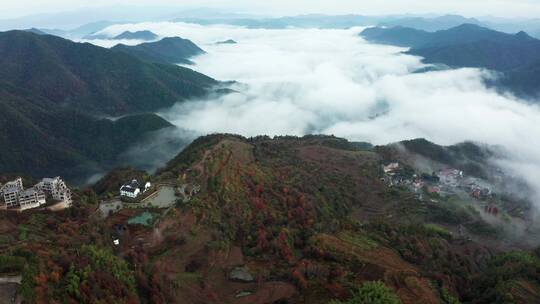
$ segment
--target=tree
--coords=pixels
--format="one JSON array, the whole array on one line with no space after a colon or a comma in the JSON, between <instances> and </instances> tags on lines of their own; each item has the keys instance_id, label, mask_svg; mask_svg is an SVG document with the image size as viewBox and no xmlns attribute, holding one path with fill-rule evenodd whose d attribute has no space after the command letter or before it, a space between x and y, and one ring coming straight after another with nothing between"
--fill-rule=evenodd
<instances>
[{"instance_id":1,"label":"tree","mask_svg":"<svg viewBox=\"0 0 540 304\"><path fill-rule=\"evenodd\" d=\"M68 272L66 275L66 286L65 288L66 292L75 298L78 299L80 298L80 293L79 288L81 281L80 277L77 273L73 264L71 264Z\"/></svg>"},{"instance_id":2,"label":"tree","mask_svg":"<svg viewBox=\"0 0 540 304\"><path fill-rule=\"evenodd\" d=\"M388 288L385 284L379 281L372 281L364 283L358 290L353 293L351 298L345 302L336 301L332 301L328 304L400 304L401 302L392 289Z\"/></svg>"}]
</instances>

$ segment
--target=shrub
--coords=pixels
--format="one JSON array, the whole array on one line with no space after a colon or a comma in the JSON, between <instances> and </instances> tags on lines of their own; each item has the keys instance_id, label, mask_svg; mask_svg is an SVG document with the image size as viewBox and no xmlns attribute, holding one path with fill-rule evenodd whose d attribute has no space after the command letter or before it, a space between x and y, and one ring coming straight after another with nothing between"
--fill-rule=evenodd
<instances>
[{"instance_id":1,"label":"shrub","mask_svg":"<svg viewBox=\"0 0 540 304\"><path fill-rule=\"evenodd\" d=\"M499 254L489 259L482 270L482 275L473 281L473 289L475 292L469 298L478 299L478 303L508 303L513 301L512 299L518 289L516 289L516 282L523 281L528 281L536 284L540 283L540 259L531 253L520 251L513 251Z\"/></svg>"},{"instance_id":2,"label":"shrub","mask_svg":"<svg viewBox=\"0 0 540 304\"><path fill-rule=\"evenodd\" d=\"M460 304L461 302L446 289L443 288L441 293L441 297L442 303L447 304Z\"/></svg>"},{"instance_id":3,"label":"shrub","mask_svg":"<svg viewBox=\"0 0 540 304\"><path fill-rule=\"evenodd\" d=\"M399 299L392 289L388 288L385 284L379 281L371 281L363 284L357 291L353 292L352 297L345 302L335 301L331 301L330 304L393 304L397 304L401 303Z\"/></svg>"},{"instance_id":4,"label":"shrub","mask_svg":"<svg viewBox=\"0 0 540 304\"><path fill-rule=\"evenodd\" d=\"M426 229L426 233L429 234L433 235L437 235L443 238L447 239L451 239L453 234L446 229L442 227L435 224L425 224L424 227Z\"/></svg>"},{"instance_id":5,"label":"shrub","mask_svg":"<svg viewBox=\"0 0 540 304\"><path fill-rule=\"evenodd\" d=\"M25 259L21 257L13 256L0 255L0 273L13 272L21 272L23 269L25 265Z\"/></svg>"},{"instance_id":6,"label":"shrub","mask_svg":"<svg viewBox=\"0 0 540 304\"><path fill-rule=\"evenodd\" d=\"M125 284L129 290L135 290L135 281L133 272L129 269L129 265L123 259L116 257L109 249L102 249L92 245L85 246L82 247L81 253L90 259L91 265L93 270L106 272L111 274L116 279Z\"/></svg>"}]
</instances>

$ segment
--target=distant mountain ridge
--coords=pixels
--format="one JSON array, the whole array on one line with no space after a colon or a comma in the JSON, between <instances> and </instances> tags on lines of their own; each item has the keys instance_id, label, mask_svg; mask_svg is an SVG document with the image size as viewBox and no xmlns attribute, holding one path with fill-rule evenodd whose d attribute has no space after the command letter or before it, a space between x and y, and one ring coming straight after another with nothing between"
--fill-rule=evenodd
<instances>
[{"instance_id":1,"label":"distant mountain ridge","mask_svg":"<svg viewBox=\"0 0 540 304\"><path fill-rule=\"evenodd\" d=\"M492 30L488 28L473 24L462 24L447 30L442 30L434 32L430 32L407 27L399 26L387 28L383 27L374 27L368 28L361 32L361 36L372 42L383 43L403 46L415 49L434 47L438 47L461 44L472 43L482 41L492 41L509 45L527 42L534 44L540 42L523 31L516 34L509 34Z\"/></svg>"},{"instance_id":2,"label":"distant mountain ridge","mask_svg":"<svg viewBox=\"0 0 540 304\"><path fill-rule=\"evenodd\" d=\"M265 28L278 29L290 27L307 28L323 28L327 29L338 28L349 28L357 26L370 26L374 25L383 26L405 26L430 31L446 29L465 23L472 23L481 24L481 22L473 18L467 18L456 15L446 15L432 18L420 17L386 16L373 16L349 14L347 15L335 15L309 14L305 15L289 16L273 18L203 18L191 18L187 17L174 19L173 21L193 23L205 25L216 24L227 24L252 28Z\"/></svg>"},{"instance_id":3,"label":"distant mountain ridge","mask_svg":"<svg viewBox=\"0 0 540 304\"><path fill-rule=\"evenodd\" d=\"M220 16L215 18L191 16L173 19L174 22L184 22L205 25L224 24L254 28L282 29L287 27L308 28L335 29L342 29L361 26L395 27L399 26L432 32L449 29L464 24L473 24L508 33L513 33L521 31L525 31L540 39L540 19L525 20L521 20L485 18L469 18L458 15L424 16L409 16L391 15L373 16L349 14L350 15L337 15L309 14L307 15L288 16L272 18L258 18L232 17Z\"/></svg>"},{"instance_id":4,"label":"distant mountain ridge","mask_svg":"<svg viewBox=\"0 0 540 304\"><path fill-rule=\"evenodd\" d=\"M220 45L227 44L236 44L238 43L234 40L232 39L229 39L225 40L216 42L216 44Z\"/></svg>"},{"instance_id":5,"label":"distant mountain ridge","mask_svg":"<svg viewBox=\"0 0 540 304\"><path fill-rule=\"evenodd\" d=\"M540 76L537 72L540 68L540 41L523 32L515 34L508 34L471 24L464 24L448 30L438 31L433 33L404 27L382 28L368 28L361 33L362 38L372 42L397 45L411 48L406 53L423 57L425 63L441 63L454 68L467 67L484 68L501 72L504 76L493 85L504 89L508 89L519 95L534 97L540 92Z\"/></svg>"},{"instance_id":6,"label":"distant mountain ridge","mask_svg":"<svg viewBox=\"0 0 540 304\"><path fill-rule=\"evenodd\" d=\"M159 37L158 35L152 32L147 30L137 31L133 32L129 31L125 31L115 36L112 36L106 33L103 33L100 31L93 32L85 35L82 38L86 40L137 40L150 41L158 39ZM65 35L60 35L63 36Z\"/></svg>"},{"instance_id":7,"label":"distant mountain ridge","mask_svg":"<svg viewBox=\"0 0 540 304\"><path fill-rule=\"evenodd\" d=\"M496 30L508 33L515 33L523 30L540 39L540 18L502 18L485 16L476 18L469 18L457 15L428 16L424 15L384 15L374 16L349 14L341 15L314 14L278 17L272 18L259 15L239 14L217 10L200 9L155 15L151 7L137 7L127 6L120 9L112 10L104 8L92 10L83 10L50 14L34 15L8 20L0 20L0 29L6 30L36 27L47 33L64 37L79 39L83 37L99 31L110 25L117 24L156 21L188 22L206 25L211 24L227 24L243 26L254 28L284 28L288 27L311 28L349 28L357 26L401 26L430 31L444 30L465 23L478 24Z\"/></svg>"},{"instance_id":8,"label":"distant mountain ridge","mask_svg":"<svg viewBox=\"0 0 540 304\"><path fill-rule=\"evenodd\" d=\"M361 32L360 36L371 42L383 44L388 44L406 47L415 47L423 45L431 39L432 33L425 31L406 27L396 26L391 28L377 27L371 27L366 29Z\"/></svg>"},{"instance_id":9,"label":"distant mountain ridge","mask_svg":"<svg viewBox=\"0 0 540 304\"><path fill-rule=\"evenodd\" d=\"M96 21L98 22L93 22L81 25L75 28L69 29L38 28L38 30L47 34L63 37L63 38L78 39L85 37L90 36L95 33L100 31L109 26L116 24L121 24L125 22L100 21Z\"/></svg>"},{"instance_id":10,"label":"distant mountain ridge","mask_svg":"<svg viewBox=\"0 0 540 304\"><path fill-rule=\"evenodd\" d=\"M29 32L40 35L46 35L47 33L36 28L29 28L31 29L27 29L24 31Z\"/></svg>"},{"instance_id":11,"label":"distant mountain ridge","mask_svg":"<svg viewBox=\"0 0 540 304\"><path fill-rule=\"evenodd\" d=\"M456 15L445 15L437 17L432 18L418 17L410 17L400 18L395 20L389 21L385 21L378 23L378 26L391 27L399 26L432 32L449 29L458 26L462 24L470 24L483 25L482 22L477 19L473 18L467 18L462 16Z\"/></svg>"},{"instance_id":12,"label":"distant mountain ridge","mask_svg":"<svg viewBox=\"0 0 540 304\"><path fill-rule=\"evenodd\" d=\"M142 60L156 63L175 64L192 64L189 58L206 53L204 51L190 40L177 37L169 37L155 42L150 42L132 46L120 44L112 48L113 51L120 51L134 56Z\"/></svg>"},{"instance_id":13,"label":"distant mountain ridge","mask_svg":"<svg viewBox=\"0 0 540 304\"><path fill-rule=\"evenodd\" d=\"M159 36L152 32L147 30L143 30L145 31L135 31L137 32L126 31L114 37L113 39L122 40L120 39L131 40L143 40L147 41L156 40Z\"/></svg>"}]
</instances>

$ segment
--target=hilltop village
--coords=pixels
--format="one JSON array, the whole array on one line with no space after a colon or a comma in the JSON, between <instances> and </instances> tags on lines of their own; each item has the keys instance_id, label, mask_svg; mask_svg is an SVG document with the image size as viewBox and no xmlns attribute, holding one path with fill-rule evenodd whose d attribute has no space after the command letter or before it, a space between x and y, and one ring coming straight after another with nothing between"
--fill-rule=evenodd
<instances>
[{"instance_id":1,"label":"hilltop village","mask_svg":"<svg viewBox=\"0 0 540 304\"><path fill-rule=\"evenodd\" d=\"M467 194L470 198L480 201L489 201L493 196L493 186L485 180L465 175L463 171L453 168L447 168L436 171L431 174L418 174L413 170L397 162L393 162L382 166L383 175L380 180L390 187L404 187L410 191L415 193L417 198L422 201L426 200L426 194L432 202L437 202L436 197L448 197L454 195L458 195ZM499 211L494 207L488 207L490 213Z\"/></svg>"},{"instance_id":2,"label":"hilltop village","mask_svg":"<svg viewBox=\"0 0 540 304\"><path fill-rule=\"evenodd\" d=\"M63 209L72 206L72 198L71 191L67 186L63 179L59 177L49 178L44 178L32 187L25 189L22 178L19 177L14 180L8 182L3 185L0 184L0 209L20 211L41 207L51 201L49 208L55 209L56 208Z\"/></svg>"}]
</instances>

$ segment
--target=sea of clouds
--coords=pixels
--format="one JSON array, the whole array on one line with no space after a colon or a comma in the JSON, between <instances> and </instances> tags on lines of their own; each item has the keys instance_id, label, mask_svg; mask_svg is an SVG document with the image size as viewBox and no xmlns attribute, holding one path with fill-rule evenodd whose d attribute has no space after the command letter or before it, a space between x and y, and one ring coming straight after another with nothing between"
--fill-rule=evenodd
<instances>
[{"instance_id":1,"label":"sea of clouds","mask_svg":"<svg viewBox=\"0 0 540 304\"><path fill-rule=\"evenodd\" d=\"M476 69L463 69L415 73L419 69L426 67L419 57L402 54L403 48L371 44L359 37L360 28L343 30L295 29L275 30L251 29L229 26L206 26L178 23L142 23L111 26L102 32L114 36L128 30L149 30L163 37L178 36L190 39L208 52L194 59L195 64L192 68L219 80L234 80L239 83L233 87L239 92L216 98L180 103L170 109L163 110L160 114L180 128L195 134L205 134L218 132L237 133L247 136L276 135L331 134L351 140L383 144L414 138L425 138L438 144L448 145L466 141L473 141L504 147L509 153L506 159L498 162L510 173L520 175L540 194L540 102L521 100L509 94L502 95L484 85L483 79L496 76L488 71ZM118 42L104 40L95 42L107 47ZM234 39L239 44L215 44L226 39ZM540 195L534 198L540 207Z\"/></svg>"}]
</instances>

